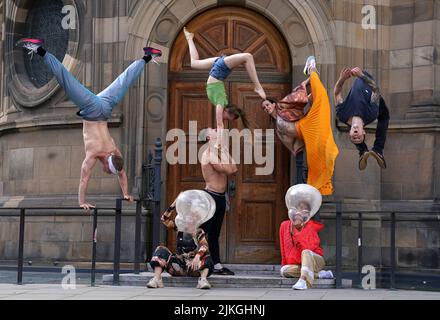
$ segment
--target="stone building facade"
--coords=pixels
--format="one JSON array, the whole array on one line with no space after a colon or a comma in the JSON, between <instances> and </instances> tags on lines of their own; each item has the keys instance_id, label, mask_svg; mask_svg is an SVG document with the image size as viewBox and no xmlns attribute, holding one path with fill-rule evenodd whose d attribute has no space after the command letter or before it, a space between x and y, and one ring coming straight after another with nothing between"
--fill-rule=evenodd
<instances>
[{"instance_id":1,"label":"stone building facade","mask_svg":"<svg viewBox=\"0 0 440 320\"><path fill-rule=\"evenodd\" d=\"M148 64L144 73L130 90L109 121L112 135L124 154L129 181L133 194L139 191L142 166L156 139L166 140L167 131L184 118L184 112L178 116L176 103L185 99L175 93L189 83L195 83L202 89L207 74L189 73L182 44L182 30L185 25L203 29L199 24L204 21L221 21L203 31L206 44L204 55L211 49L238 51L244 47L245 40L264 29L273 36L262 39L271 50L266 53L255 50L258 70L268 70L261 81L268 86L291 86L303 80L301 73L305 59L312 54L317 55L322 80L328 91L333 106L333 87L343 66L359 66L366 69L376 77L391 111L391 121L385 153L389 168L381 170L371 161L366 171L358 172L358 153L348 140L345 126L334 120L334 135L340 151L334 174L335 194L326 200L328 209L332 210L334 201L342 201L344 210L370 210L437 211L440 194L440 68L438 54L440 43L440 0L310 0L60 0L52 2L76 8L76 29L56 32L49 47L58 51L68 69L93 92L100 92L135 59L140 58L144 44L160 48L164 53L159 65ZM0 203L4 206L75 204L81 163L84 156L80 118L75 116L76 109L52 78L38 79L39 69L14 46L15 41L37 30L44 35L47 27L37 15L45 1L21 0L2 0L0 18L2 23L0 81ZM224 261L251 263L276 263L277 224L288 215L267 214L268 205L245 204L247 200L235 203L235 210L228 216L222 235ZM87 236L90 221L78 212L78 217L63 217L54 212L50 217L32 217L28 229L26 255L33 258L67 260L85 260L89 258ZM397 231L398 263L403 267L437 268L440 262L438 224L401 222ZM379 219L364 223L367 264L387 265L389 223ZM97 168L87 192L91 201L106 205L119 195L118 183ZM0 220L0 259L14 259L16 246L14 217ZM344 226L344 264L353 265L356 259L356 222L347 222ZM176 172L164 162L164 204L177 193L176 186L186 187L183 178L177 182L175 177L187 169ZM111 260L112 219L108 217L102 232L100 260ZM323 239L331 263L334 256L334 223L329 219ZM366 5L374 6L377 24L374 29L362 29ZM231 81L231 98L241 97L233 87L250 81L239 72ZM238 30L231 47L218 45L218 39L227 37L227 30ZM286 167L290 167L290 176L284 189L295 180L295 161L287 155ZM267 261L260 255L266 247L274 252ZM368 131L368 145L374 141L374 125ZM126 252L132 250L131 238L124 239ZM258 226L243 226L243 221L261 221ZM126 219L126 234L132 230L132 220ZM278 211L283 210L274 199L268 199ZM221 18L228 18L233 29L222 23ZM233 245L242 248L234 252ZM242 188L253 188L243 183ZM279 72L279 78L270 75Z\"/></svg>"}]
</instances>

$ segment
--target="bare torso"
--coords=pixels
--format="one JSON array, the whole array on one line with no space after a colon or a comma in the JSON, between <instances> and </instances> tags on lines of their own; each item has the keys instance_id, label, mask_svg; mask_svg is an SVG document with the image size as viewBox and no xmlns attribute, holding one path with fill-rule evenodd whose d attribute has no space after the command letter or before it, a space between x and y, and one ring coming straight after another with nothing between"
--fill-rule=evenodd
<instances>
[{"instance_id":1,"label":"bare torso","mask_svg":"<svg viewBox=\"0 0 440 320\"><path fill-rule=\"evenodd\" d=\"M219 193L223 193L226 192L227 182L227 175L219 172L215 170L212 164L208 163L208 159L207 150L203 155L202 163L201 165L203 177L206 183L206 189Z\"/></svg>"},{"instance_id":2,"label":"bare torso","mask_svg":"<svg viewBox=\"0 0 440 320\"><path fill-rule=\"evenodd\" d=\"M291 138L297 138L297 134L296 127L294 122L289 122L284 120L280 117L277 117L276 119L276 123L277 131L280 135L287 136Z\"/></svg>"},{"instance_id":3,"label":"bare torso","mask_svg":"<svg viewBox=\"0 0 440 320\"><path fill-rule=\"evenodd\" d=\"M97 157L100 158L112 153L119 153L119 152L112 137L111 137L108 129L107 122L103 121L94 122L88 121L83 121L83 134L85 150L87 156Z\"/></svg>"},{"instance_id":4,"label":"bare torso","mask_svg":"<svg viewBox=\"0 0 440 320\"><path fill-rule=\"evenodd\" d=\"M295 155L300 151L304 149L304 142L300 139L298 139L298 136L295 123L286 121L279 117L276 117L276 131L279 138L286 148L287 148Z\"/></svg>"}]
</instances>

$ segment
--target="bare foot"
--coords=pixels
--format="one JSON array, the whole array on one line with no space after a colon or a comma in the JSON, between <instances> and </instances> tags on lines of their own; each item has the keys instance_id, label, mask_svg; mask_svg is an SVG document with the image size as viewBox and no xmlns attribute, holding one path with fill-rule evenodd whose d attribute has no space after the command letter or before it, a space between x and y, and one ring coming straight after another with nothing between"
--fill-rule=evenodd
<instances>
[{"instance_id":1,"label":"bare foot","mask_svg":"<svg viewBox=\"0 0 440 320\"><path fill-rule=\"evenodd\" d=\"M264 100L266 100L266 94L263 88L260 86L261 87L256 87L254 91Z\"/></svg>"},{"instance_id":2,"label":"bare foot","mask_svg":"<svg viewBox=\"0 0 440 320\"><path fill-rule=\"evenodd\" d=\"M193 40L194 36L194 34L189 32L186 28L185 26L184 31L184 33L187 40Z\"/></svg>"}]
</instances>

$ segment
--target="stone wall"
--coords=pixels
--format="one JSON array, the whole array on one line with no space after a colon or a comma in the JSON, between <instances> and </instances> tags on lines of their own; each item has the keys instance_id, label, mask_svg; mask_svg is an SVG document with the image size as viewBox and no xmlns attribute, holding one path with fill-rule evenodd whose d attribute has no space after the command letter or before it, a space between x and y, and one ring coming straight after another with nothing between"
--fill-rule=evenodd
<instances>
[{"instance_id":1,"label":"stone wall","mask_svg":"<svg viewBox=\"0 0 440 320\"><path fill-rule=\"evenodd\" d=\"M396 258L397 266L401 271L410 270L421 270L433 272L438 272L440 264L440 254L439 250L440 242L440 224L438 221L424 222L404 222L396 222ZM390 226L389 215L378 216L376 215L369 215L370 220L364 221L362 230L363 238L363 260L362 266L368 265L372 265L378 268L385 268L390 267L390 244L391 230ZM358 222L346 220L343 224L342 231L342 241L343 245L342 254L343 267L349 269L357 266L358 256ZM328 265L335 265L336 244L335 243L335 220L326 218L324 214L322 221L325 225L325 229L320 234L325 254L326 261ZM403 215L397 215L398 219L404 219ZM363 219L367 218L365 214Z\"/></svg>"},{"instance_id":2,"label":"stone wall","mask_svg":"<svg viewBox=\"0 0 440 320\"><path fill-rule=\"evenodd\" d=\"M82 163L85 156L84 147L82 139L82 129L79 125L77 128L67 128L63 130L24 130L20 132L8 134L0 138L2 147L3 164L1 174L3 178L1 183L3 187L2 197L18 197L31 198L52 196L68 197L75 198L77 194ZM98 162L88 188L88 195L92 198L102 195L119 196L119 185L117 180L103 172L102 165ZM110 131L116 143L120 141L119 131L115 128Z\"/></svg>"}]
</instances>

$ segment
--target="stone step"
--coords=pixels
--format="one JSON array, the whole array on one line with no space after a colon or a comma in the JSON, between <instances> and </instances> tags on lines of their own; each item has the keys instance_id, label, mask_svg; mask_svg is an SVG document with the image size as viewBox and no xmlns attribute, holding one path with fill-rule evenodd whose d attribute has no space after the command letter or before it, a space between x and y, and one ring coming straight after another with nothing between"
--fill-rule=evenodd
<instances>
[{"instance_id":1,"label":"stone step","mask_svg":"<svg viewBox=\"0 0 440 320\"><path fill-rule=\"evenodd\" d=\"M290 278L282 278L278 272L278 276L272 275L245 274L237 272L236 276L220 276L214 275L209 277L209 281L213 287L224 288L291 288L293 284L295 284L298 279ZM137 275L135 274L120 274L120 286L140 286L145 287L148 282L155 274L151 272L144 272ZM166 287L196 287L198 278L182 277L173 277L166 273L163 273L163 282ZM317 279L314 284L314 288L323 289L328 289L335 288L335 279ZM113 285L113 275L103 275L103 285ZM348 279L343 279L342 284L344 288L352 288L352 281Z\"/></svg>"}]
</instances>

